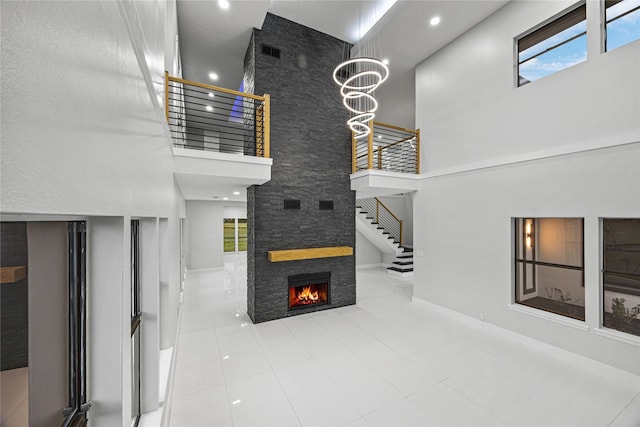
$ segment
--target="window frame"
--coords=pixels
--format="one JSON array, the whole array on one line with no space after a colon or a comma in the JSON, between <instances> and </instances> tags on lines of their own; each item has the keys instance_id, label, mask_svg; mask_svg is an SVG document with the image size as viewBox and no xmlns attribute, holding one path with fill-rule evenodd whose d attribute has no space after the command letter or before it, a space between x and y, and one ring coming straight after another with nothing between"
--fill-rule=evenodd
<instances>
[{"instance_id":1,"label":"window frame","mask_svg":"<svg viewBox=\"0 0 640 427\"><path fill-rule=\"evenodd\" d=\"M132 219L131 222L131 284L131 348L132 359L131 364L132 370L131 374L132 384L132 427L137 427L141 417L141 356L140 352L141 348L141 325L142 321L141 300L140 250L140 219Z\"/></svg>"},{"instance_id":2,"label":"window frame","mask_svg":"<svg viewBox=\"0 0 640 427\"><path fill-rule=\"evenodd\" d=\"M601 44L601 49L602 53L610 52L618 48L626 45L640 40L640 37L633 40L627 42L612 49L607 48L609 30L608 29L608 25L613 22L617 21L625 16L637 11L640 10L640 6L634 8L611 19L607 19L607 9L625 0L601 0L601 31L602 35ZM606 5L610 3L610 5Z\"/></svg>"},{"instance_id":3,"label":"window frame","mask_svg":"<svg viewBox=\"0 0 640 427\"><path fill-rule=\"evenodd\" d=\"M87 342L86 338L87 332L87 263L86 252L87 248L86 221L69 221L68 226L68 313L68 405L63 411L63 420L62 427L81 427L86 425L88 420L87 414L93 403L87 399Z\"/></svg>"},{"instance_id":4,"label":"window frame","mask_svg":"<svg viewBox=\"0 0 640 427\"><path fill-rule=\"evenodd\" d=\"M585 31L568 39L563 41L532 56L523 61L520 61L520 44L523 39L532 38L537 33L543 33L547 30L553 28L554 24L562 26L562 22L563 18L570 21L577 13L578 9L584 8L585 23L587 21L586 4L586 0L580 0L574 4L536 25L524 32L514 37L513 50L514 48L514 87L518 88L526 85L534 80L521 81L520 68L522 64L551 51L583 36L588 37L588 25L585 26ZM541 42L549 39L559 33L582 21L580 20L555 32L548 36L532 44L522 51L532 47ZM550 73L551 75L564 70L573 66L572 65ZM581 62L586 62L587 58Z\"/></svg>"},{"instance_id":5,"label":"window frame","mask_svg":"<svg viewBox=\"0 0 640 427\"><path fill-rule=\"evenodd\" d=\"M243 222L248 225L248 219L240 217L228 217L223 219L223 254L230 254L246 252L248 249L248 229L246 237L241 237L240 232L240 223ZM234 235L233 238L233 250L227 251L225 247L226 243L231 243L230 240L232 238L225 238L224 234L225 232L225 224L233 224ZM247 249L241 250L240 248L241 244L241 240L245 240L245 246Z\"/></svg>"},{"instance_id":6,"label":"window frame","mask_svg":"<svg viewBox=\"0 0 640 427\"><path fill-rule=\"evenodd\" d=\"M640 336L624 330L615 327L611 324L605 324L605 317L607 302L605 295L605 277L610 274L619 277L631 278L640 280L640 275L629 273L624 273L607 269L607 230L605 222L609 220L615 221L630 220L640 220L640 218L634 217L602 217L600 220L600 254L601 258L600 267L600 285L599 294L600 298L599 311L599 327L606 331L611 331L616 334L623 334L635 340L640 339ZM632 294L627 294L618 290L617 293L625 295L639 296ZM608 291L616 293L615 289ZM631 309L633 306L629 305L627 308Z\"/></svg>"},{"instance_id":7,"label":"window frame","mask_svg":"<svg viewBox=\"0 0 640 427\"><path fill-rule=\"evenodd\" d=\"M531 305L522 302L520 296L521 290L523 295L529 294L538 291L538 285L536 281L536 266L558 268L577 271L581 271L581 285L584 290L585 286L585 260L584 227L585 222L584 217L527 217L516 217L512 218L513 224L513 233L512 238L513 250L512 267L513 271L512 290L512 304L560 316L580 322L586 322L586 305L583 319L566 314L560 313ZM565 264L554 263L545 261L539 261L538 245L537 241L539 238L538 230L539 226L537 221L541 219L577 219L581 220L581 228L580 232L581 240L581 255L580 266ZM533 285L528 293L526 290L527 265L531 265L531 280ZM526 242L527 236L531 236L532 240L531 253L527 254ZM525 235L527 221L531 221L530 231ZM520 249L522 249L522 256L520 256ZM524 274L519 273L521 268Z\"/></svg>"}]
</instances>

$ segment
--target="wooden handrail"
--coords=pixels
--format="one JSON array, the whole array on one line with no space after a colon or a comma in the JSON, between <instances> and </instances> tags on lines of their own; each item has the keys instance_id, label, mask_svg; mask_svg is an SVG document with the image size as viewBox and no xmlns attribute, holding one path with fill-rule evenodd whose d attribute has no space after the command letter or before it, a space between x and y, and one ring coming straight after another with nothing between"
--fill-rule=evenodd
<instances>
[{"instance_id":1,"label":"wooden handrail","mask_svg":"<svg viewBox=\"0 0 640 427\"><path fill-rule=\"evenodd\" d=\"M357 170L357 143L353 133L352 134L352 173L355 173Z\"/></svg>"},{"instance_id":2,"label":"wooden handrail","mask_svg":"<svg viewBox=\"0 0 640 427\"><path fill-rule=\"evenodd\" d=\"M376 202L376 222L380 223L379 222L379 206L381 206L398 222L399 226L399 243L401 247L403 244L403 220L399 219L387 206L376 197L374 197L374 198Z\"/></svg>"},{"instance_id":3,"label":"wooden handrail","mask_svg":"<svg viewBox=\"0 0 640 427\"><path fill-rule=\"evenodd\" d=\"M264 97L264 111L263 109L264 118L263 122L264 124L264 128L263 132L264 132L263 138L264 142L264 149L263 158L270 158L270 95L265 93Z\"/></svg>"},{"instance_id":4,"label":"wooden handrail","mask_svg":"<svg viewBox=\"0 0 640 427\"><path fill-rule=\"evenodd\" d=\"M376 197L374 198L378 204L382 205L382 206L387 212L391 214L396 221L401 222L401 221L387 206Z\"/></svg>"},{"instance_id":5,"label":"wooden handrail","mask_svg":"<svg viewBox=\"0 0 640 427\"><path fill-rule=\"evenodd\" d=\"M245 97L261 101L265 101L265 97L268 95L262 96L256 95L248 93L242 92L220 87L183 79L171 76L168 76L168 80L202 88L204 89L217 91L229 94L236 96Z\"/></svg>"},{"instance_id":6,"label":"wooden handrail","mask_svg":"<svg viewBox=\"0 0 640 427\"><path fill-rule=\"evenodd\" d=\"M256 152L262 147L262 158L270 158L270 96L268 93L261 96L220 87L180 78L169 75L168 71L165 71L165 116L168 124L169 122L169 82L171 81L212 91L221 92L235 96L247 98L259 101L263 104L256 111L261 111L262 113L259 123L256 119L256 131L259 125L262 127L262 135L260 139L256 138Z\"/></svg>"},{"instance_id":7,"label":"wooden handrail","mask_svg":"<svg viewBox=\"0 0 640 427\"><path fill-rule=\"evenodd\" d=\"M384 165L383 158L384 150L414 139L416 140L415 149L415 173L420 174L420 129L414 130L375 121L370 121L369 124L371 131L367 139L367 146L365 152L358 155L358 151L363 149L364 141L357 142L352 131L352 172L354 173L359 169L365 169L370 170L374 169L382 170ZM386 145L374 145L375 125L410 134L404 138ZM405 161L402 169L410 168L411 164ZM358 160L366 156L366 166ZM398 137L403 136L396 133L392 137ZM374 163L374 155L378 157Z\"/></svg>"},{"instance_id":8,"label":"wooden handrail","mask_svg":"<svg viewBox=\"0 0 640 427\"><path fill-rule=\"evenodd\" d=\"M417 129L416 132L416 174L420 174L421 157L420 156L420 129Z\"/></svg>"},{"instance_id":9,"label":"wooden handrail","mask_svg":"<svg viewBox=\"0 0 640 427\"><path fill-rule=\"evenodd\" d=\"M409 129L384 123L375 121L373 121L373 125L381 126L401 131L409 133L416 134L416 130Z\"/></svg>"},{"instance_id":10,"label":"wooden handrail","mask_svg":"<svg viewBox=\"0 0 640 427\"><path fill-rule=\"evenodd\" d=\"M368 135L368 164L367 168L369 169L373 169L373 123L371 120L369 123L370 131Z\"/></svg>"},{"instance_id":11,"label":"wooden handrail","mask_svg":"<svg viewBox=\"0 0 640 427\"><path fill-rule=\"evenodd\" d=\"M169 76L168 71L165 71L165 88L164 101L165 115L167 123L169 123Z\"/></svg>"},{"instance_id":12,"label":"wooden handrail","mask_svg":"<svg viewBox=\"0 0 640 427\"><path fill-rule=\"evenodd\" d=\"M383 228L383 231L391 237L402 246L404 241L403 235L404 233L404 222L396 215L377 197L373 197L359 200L360 207L366 211L378 226ZM396 229L396 223L399 224Z\"/></svg>"}]
</instances>

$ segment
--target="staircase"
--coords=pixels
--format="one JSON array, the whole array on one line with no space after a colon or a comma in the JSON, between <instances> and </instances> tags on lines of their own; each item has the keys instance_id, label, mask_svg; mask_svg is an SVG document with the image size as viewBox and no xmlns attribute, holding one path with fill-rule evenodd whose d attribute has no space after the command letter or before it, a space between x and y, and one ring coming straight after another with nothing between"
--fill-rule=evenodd
<instances>
[{"instance_id":1,"label":"staircase","mask_svg":"<svg viewBox=\"0 0 640 427\"><path fill-rule=\"evenodd\" d=\"M356 206L357 217L360 222L358 229L373 243L383 252L395 256L395 260L386 268L389 274L394 277L402 279L407 279L413 277L413 249L409 247L401 246L398 232L393 232L385 228L381 222L376 222L376 216L381 217L374 212L369 212L372 208L371 203L366 208L362 202Z\"/></svg>"},{"instance_id":2,"label":"staircase","mask_svg":"<svg viewBox=\"0 0 640 427\"><path fill-rule=\"evenodd\" d=\"M395 260L390 267L387 267L387 272L392 276L404 279L413 277L413 249L411 248L404 247L401 255L397 255Z\"/></svg>"}]
</instances>

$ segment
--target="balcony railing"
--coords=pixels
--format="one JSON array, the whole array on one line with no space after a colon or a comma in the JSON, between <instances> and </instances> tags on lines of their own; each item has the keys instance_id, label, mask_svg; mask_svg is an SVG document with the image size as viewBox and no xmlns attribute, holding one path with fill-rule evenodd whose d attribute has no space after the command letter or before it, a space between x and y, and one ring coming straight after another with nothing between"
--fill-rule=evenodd
<instances>
[{"instance_id":1,"label":"balcony railing","mask_svg":"<svg viewBox=\"0 0 640 427\"><path fill-rule=\"evenodd\" d=\"M260 96L169 76L165 71L165 114L176 147L198 150L247 155L268 158L270 157L270 95Z\"/></svg>"},{"instance_id":2,"label":"balcony railing","mask_svg":"<svg viewBox=\"0 0 640 427\"><path fill-rule=\"evenodd\" d=\"M365 138L356 139L352 137L352 172L354 173L360 170L372 169L406 173L420 173L420 130L413 130L373 121L370 125L372 132Z\"/></svg>"}]
</instances>

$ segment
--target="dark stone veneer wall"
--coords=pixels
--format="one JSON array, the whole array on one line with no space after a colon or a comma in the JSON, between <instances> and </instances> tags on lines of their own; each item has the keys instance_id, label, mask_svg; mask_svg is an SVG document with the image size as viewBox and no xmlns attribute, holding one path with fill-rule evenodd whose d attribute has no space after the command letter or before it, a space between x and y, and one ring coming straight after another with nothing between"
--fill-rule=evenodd
<instances>
[{"instance_id":1,"label":"dark stone veneer wall","mask_svg":"<svg viewBox=\"0 0 640 427\"><path fill-rule=\"evenodd\" d=\"M1 294L0 321L1 328L0 367L2 371L24 367L28 366L28 276L18 282L0 285ZM1 222L0 227L0 263L2 267L19 266L28 266L27 238L27 228L25 222Z\"/></svg>"},{"instance_id":2,"label":"dark stone veneer wall","mask_svg":"<svg viewBox=\"0 0 640 427\"><path fill-rule=\"evenodd\" d=\"M258 95L271 94L271 156L273 160L271 181L261 186L249 187L247 196L248 238L248 314L255 323L356 303L355 256L271 263L266 254L270 250L341 246L355 247L355 193L350 189L351 155L351 138L345 123L349 114L342 105L338 87L332 79L333 68L344 59L351 46L343 41L268 13L261 30L255 30L245 60L245 89ZM288 311L288 275L331 271L331 305ZM262 44L281 49L280 59L262 53ZM300 199L300 210L284 209L284 199ZM320 200L333 200L334 210L319 210Z\"/></svg>"}]
</instances>

